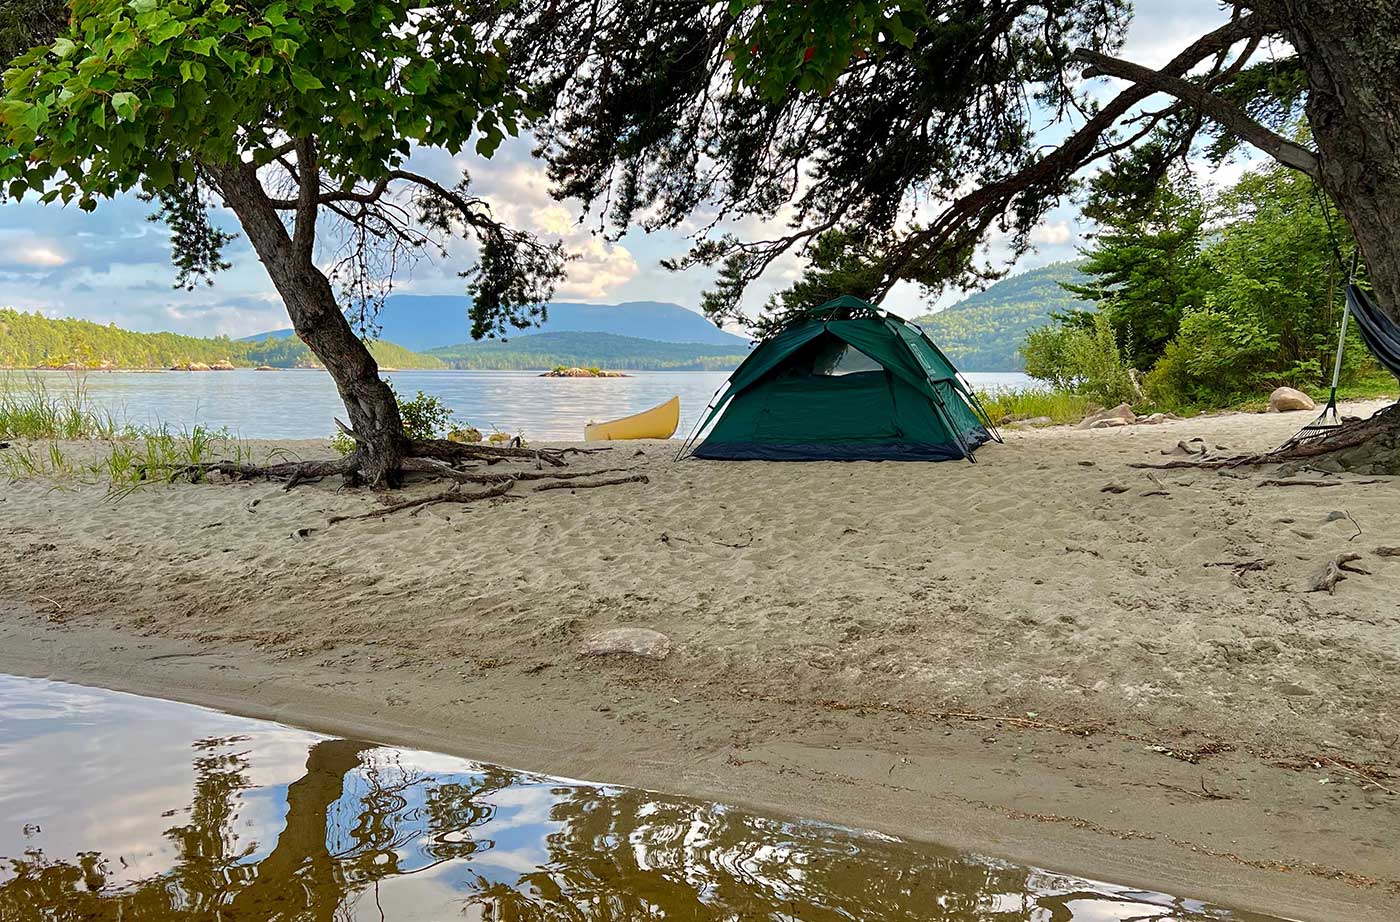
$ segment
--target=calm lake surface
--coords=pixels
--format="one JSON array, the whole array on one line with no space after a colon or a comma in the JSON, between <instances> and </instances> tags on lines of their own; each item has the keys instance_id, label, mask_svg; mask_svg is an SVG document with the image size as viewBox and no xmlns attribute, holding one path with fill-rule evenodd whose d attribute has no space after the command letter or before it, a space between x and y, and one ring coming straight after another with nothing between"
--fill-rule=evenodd
<instances>
[{"instance_id":1,"label":"calm lake surface","mask_svg":"<svg viewBox=\"0 0 1400 922\"><path fill-rule=\"evenodd\" d=\"M333 417L345 415L330 376L318 370L263 372L241 370L230 372L99 372L80 374L61 372L14 372L4 373L11 387L24 387L37 380L53 393L84 387L92 400L125 421L139 425L167 424L185 429L198 423L246 438L327 438L334 430ZM419 390L439 397L463 419L486 433L496 429L540 440L581 440L585 423L630 415L680 395L682 410L679 434L688 433L729 372L631 372L632 377L607 379L543 378L531 371L407 371L386 373L400 394L412 396ZM971 383L982 388L1017 387L1031 382L1020 373L968 373Z\"/></svg>"},{"instance_id":2,"label":"calm lake surface","mask_svg":"<svg viewBox=\"0 0 1400 922\"><path fill-rule=\"evenodd\" d=\"M1266 918L829 825L756 816L729 807L616 787L556 779L431 753L345 740L179 704L41 680L0 677L0 920L242 921L421 920L620 922L639 920L818 922L939 919L1068 922L1195 920L1264 922Z\"/></svg>"}]
</instances>

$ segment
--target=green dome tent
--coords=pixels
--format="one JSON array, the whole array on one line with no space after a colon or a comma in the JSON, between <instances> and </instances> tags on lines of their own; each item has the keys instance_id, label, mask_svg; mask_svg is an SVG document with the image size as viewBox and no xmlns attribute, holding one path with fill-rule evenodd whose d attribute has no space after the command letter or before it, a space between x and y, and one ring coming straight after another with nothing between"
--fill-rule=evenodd
<instances>
[{"instance_id":1,"label":"green dome tent","mask_svg":"<svg viewBox=\"0 0 1400 922\"><path fill-rule=\"evenodd\" d=\"M782 330L761 342L721 388L681 453L701 434L690 454L703 459L812 460L972 460L976 447L1000 437L971 391L950 362L919 327L853 296L843 296L802 314Z\"/></svg>"}]
</instances>

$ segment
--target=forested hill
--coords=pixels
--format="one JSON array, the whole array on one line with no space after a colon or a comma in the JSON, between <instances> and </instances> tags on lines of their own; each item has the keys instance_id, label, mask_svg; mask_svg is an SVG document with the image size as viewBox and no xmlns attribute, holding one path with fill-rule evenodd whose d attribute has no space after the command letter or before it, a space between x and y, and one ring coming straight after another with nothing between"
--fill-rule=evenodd
<instances>
[{"instance_id":1,"label":"forested hill","mask_svg":"<svg viewBox=\"0 0 1400 922\"><path fill-rule=\"evenodd\" d=\"M38 314L0 308L0 367L59 367L71 364L92 368L108 367L142 369L161 368L192 362L212 363L228 361L237 366L309 367L315 363L309 349L297 339L267 339L256 341L233 341L226 337L202 338L170 333L141 333L78 319L51 319ZM390 342L374 342L370 347L378 362L385 367L426 369L446 367L441 360L410 351Z\"/></svg>"},{"instance_id":2,"label":"forested hill","mask_svg":"<svg viewBox=\"0 0 1400 922\"><path fill-rule=\"evenodd\" d=\"M1090 309L1092 305L1075 297L1061 287L1061 282L1082 284L1085 279L1076 262L1058 262L1003 279L942 311L916 319L960 370L967 371L1013 371L1023 369L1024 363L1018 352L1028 330L1048 324L1051 314L1075 308Z\"/></svg>"},{"instance_id":3,"label":"forested hill","mask_svg":"<svg viewBox=\"0 0 1400 922\"><path fill-rule=\"evenodd\" d=\"M740 340L738 347L722 344L665 342L598 332L548 332L512 338L508 341L480 341L434 349L427 354L447 362L450 367L464 369L550 369L561 365L633 370L727 370L736 367L747 353L748 342Z\"/></svg>"}]
</instances>

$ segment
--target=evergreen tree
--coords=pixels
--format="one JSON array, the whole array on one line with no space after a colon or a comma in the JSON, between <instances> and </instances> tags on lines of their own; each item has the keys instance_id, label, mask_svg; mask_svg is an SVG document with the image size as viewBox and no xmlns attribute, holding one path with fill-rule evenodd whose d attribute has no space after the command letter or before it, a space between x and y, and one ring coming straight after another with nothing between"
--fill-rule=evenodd
<instances>
[{"instance_id":1,"label":"evergreen tree","mask_svg":"<svg viewBox=\"0 0 1400 922\"><path fill-rule=\"evenodd\" d=\"M1066 290L1094 303L1107 318L1131 367L1150 369L1175 334L1185 313L1205 306L1205 293L1211 277L1200 255L1209 215L1205 198L1187 171L1181 170L1155 190L1145 209L1103 210L1107 221L1095 235L1093 245L1084 251L1085 260L1079 268L1090 280L1065 285ZM1061 318L1090 329L1094 321L1084 312L1071 312Z\"/></svg>"}]
</instances>

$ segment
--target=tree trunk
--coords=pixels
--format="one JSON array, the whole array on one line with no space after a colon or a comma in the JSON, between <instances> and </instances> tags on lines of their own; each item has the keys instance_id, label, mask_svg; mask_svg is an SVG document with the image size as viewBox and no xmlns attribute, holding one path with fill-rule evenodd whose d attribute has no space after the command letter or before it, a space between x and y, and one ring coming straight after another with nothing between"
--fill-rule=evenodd
<instances>
[{"instance_id":1,"label":"tree trunk","mask_svg":"<svg viewBox=\"0 0 1400 922\"><path fill-rule=\"evenodd\" d=\"M1307 113L1319 154L1322 186L1333 196L1355 235L1380 307L1390 318L1400 324L1400 15L1393 0L1279 0L1277 16L1306 67L1309 83Z\"/></svg>"},{"instance_id":2,"label":"tree trunk","mask_svg":"<svg viewBox=\"0 0 1400 922\"><path fill-rule=\"evenodd\" d=\"M298 337L308 346L334 379L358 442L349 479L378 488L398 487L402 478L401 465L409 445L392 389L379 376L377 363L344 317L327 277L315 265L309 253L299 252L251 164L209 167L226 204L233 210L283 300Z\"/></svg>"}]
</instances>

